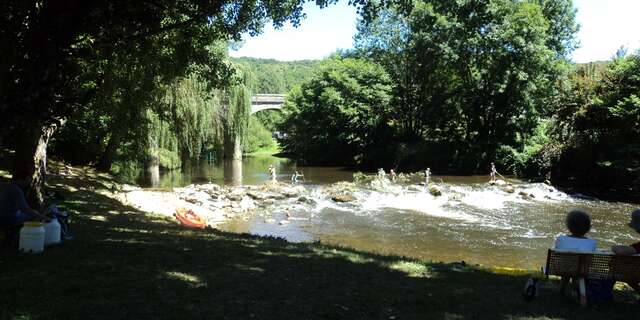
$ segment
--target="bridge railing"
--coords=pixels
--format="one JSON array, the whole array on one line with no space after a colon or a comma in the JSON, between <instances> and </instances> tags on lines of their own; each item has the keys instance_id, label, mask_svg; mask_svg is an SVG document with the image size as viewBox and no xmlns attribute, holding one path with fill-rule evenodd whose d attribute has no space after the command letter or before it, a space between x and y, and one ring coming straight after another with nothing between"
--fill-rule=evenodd
<instances>
[{"instance_id":1,"label":"bridge railing","mask_svg":"<svg viewBox=\"0 0 640 320\"><path fill-rule=\"evenodd\" d=\"M284 103L285 98L285 94L258 94L252 97L252 104L280 104Z\"/></svg>"}]
</instances>

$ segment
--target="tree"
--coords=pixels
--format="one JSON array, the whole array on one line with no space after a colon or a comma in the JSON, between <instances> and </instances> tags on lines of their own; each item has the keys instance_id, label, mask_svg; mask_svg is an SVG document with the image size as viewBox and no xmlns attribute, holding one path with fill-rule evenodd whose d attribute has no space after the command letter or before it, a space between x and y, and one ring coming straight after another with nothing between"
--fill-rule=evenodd
<instances>
[{"instance_id":1,"label":"tree","mask_svg":"<svg viewBox=\"0 0 640 320\"><path fill-rule=\"evenodd\" d=\"M43 168L46 160L46 150L49 139L66 120L84 106L107 81L108 71L97 67L110 60L115 53L128 58L126 54L130 48L138 48L133 52L143 52L143 57L166 56L163 65L170 65L165 69L156 69L143 63L136 66L161 77L168 74L173 76L184 75L190 64L207 59L207 46L217 41L239 40L242 33L258 34L268 18L278 27L288 20L297 26L303 17L302 8L303 0L279 1L263 1L249 0L241 1L167 0L145 1L105 0L29 1L9 0L0 2L0 41L4 58L0 64L0 113L11 126L4 131L14 133L15 164L12 170L13 178L29 180L28 198L34 203L42 202L41 190L44 180ZM407 1L352 1L364 16L371 16L377 7L392 2L408 2ZM218 75L226 69L216 67L216 61L211 61L211 74ZM334 3L336 0L317 0L317 4L322 6Z\"/></svg>"},{"instance_id":2,"label":"tree","mask_svg":"<svg viewBox=\"0 0 640 320\"><path fill-rule=\"evenodd\" d=\"M399 11L386 12L370 23L363 22L359 26L356 46L362 54L380 62L393 78L394 88L393 106L401 132L405 132L403 139L419 139L453 146L450 165L466 170L477 170L493 160L498 148L503 145L519 148L538 125L537 118L544 110L544 105L557 95L555 84L564 76L567 55L573 47L576 27L574 18L575 12L570 1L543 1L481 0L477 1L415 1L413 9L408 16Z\"/></svg>"},{"instance_id":3,"label":"tree","mask_svg":"<svg viewBox=\"0 0 640 320\"><path fill-rule=\"evenodd\" d=\"M374 63L359 59L348 58L344 59L334 58L323 63L310 79L291 91L283 109L286 119L280 130L288 135L282 142L284 150L299 158L311 163L329 164L334 163L361 164L366 161L367 151L378 142L376 136L387 123L387 110L390 97L390 79L382 67Z\"/></svg>"},{"instance_id":4,"label":"tree","mask_svg":"<svg viewBox=\"0 0 640 320\"><path fill-rule=\"evenodd\" d=\"M640 187L640 112L640 52L626 56L620 55L607 64L591 64L578 66L574 72L570 89L566 93L562 104L557 105L554 115L553 144L560 146L560 155L550 164L551 176L556 183L580 188L586 191L607 196L611 198L638 201L638 191Z\"/></svg>"},{"instance_id":5,"label":"tree","mask_svg":"<svg viewBox=\"0 0 640 320\"><path fill-rule=\"evenodd\" d=\"M249 69L254 76L254 82L252 85L256 93L261 94L283 94L289 91L295 85L300 83L310 76L313 70L320 62L314 60L292 61L279 61L271 59L261 59L255 58L243 57L241 58L232 58L231 61L244 65Z\"/></svg>"}]
</instances>

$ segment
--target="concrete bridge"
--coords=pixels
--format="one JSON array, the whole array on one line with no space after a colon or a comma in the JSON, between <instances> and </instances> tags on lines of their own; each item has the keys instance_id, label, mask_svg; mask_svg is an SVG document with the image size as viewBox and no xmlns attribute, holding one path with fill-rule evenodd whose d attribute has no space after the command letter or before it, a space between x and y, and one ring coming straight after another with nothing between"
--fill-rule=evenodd
<instances>
[{"instance_id":1,"label":"concrete bridge","mask_svg":"<svg viewBox=\"0 0 640 320\"><path fill-rule=\"evenodd\" d=\"M284 104L285 96L284 94L256 94L252 99L251 114L264 110L277 110L281 109L283 102Z\"/></svg>"}]
</instances>

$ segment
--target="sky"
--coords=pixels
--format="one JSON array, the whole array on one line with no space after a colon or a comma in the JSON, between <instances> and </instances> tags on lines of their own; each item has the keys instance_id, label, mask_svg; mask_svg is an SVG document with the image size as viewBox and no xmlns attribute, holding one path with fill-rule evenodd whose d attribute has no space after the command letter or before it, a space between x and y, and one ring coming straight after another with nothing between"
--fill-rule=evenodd
<instances>
[{"instance_id":1,"label":"sky","mask_svg":"<svg viewBox=\"0 0 640 320\"><path fill-rule=\"evenodd\" d=\"M260 58L271 58L285 61L324 58L339 49L353 48L353 36L356 32L356 22L357 16L355 8L348 6L345 0L341 0L339 4L320 9L312 3L306 3L304 11L308 16L297 29L287 24L278 31L270 25L257 37L244 36L244 45L237 51L230 51L230 55L234 57L246 56ZM578 9L577 20L581 27L577 37L581 46L573 52L572 60L578 63L610 59L621 45L627 47L631 52L640 48L640 0L574 0L574 5Z\"/></svg>"}]
</instances>

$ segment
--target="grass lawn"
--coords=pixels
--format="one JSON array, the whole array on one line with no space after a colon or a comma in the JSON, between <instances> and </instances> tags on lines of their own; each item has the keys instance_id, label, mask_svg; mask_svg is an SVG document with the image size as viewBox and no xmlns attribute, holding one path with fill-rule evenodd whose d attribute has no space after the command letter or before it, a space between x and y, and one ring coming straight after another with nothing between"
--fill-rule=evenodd
<instances>
[{"instance_id":1,"label":"grass lawn","mask_svg":"<svg viewBox=\"0 0 640 320\"><path fill-rule=\"evenodd\" d=\"M555 282L545 284L541 297L530 303L522 301L521 294L526 277L497 274L478 268L408 259L313 243L293 244L280 239L227 233L211 230L188 230L180 227L172 220L146 214L106 196L118 186L107 176L76 168L73 176L50 179L53 188L66 196L62 206L73 214L72 229L76 239L37 255L0 252L0 319L299 319L638 319L640 306L630 302L636 298L630 291L616 291L617 302L585 308L558 295Z\"/></svg>"},{"instance_id":2,"label":"grass lawn","mask_svg":"<svg viewBox=\"0 0 640 320\"><path fill-rule=\"evenodd\" d=\"M245 154L247 156L272 156L281 153L282 151L279 145L277 143L273 145L274 146L264 148L260 148L253 152Z\"/></svg>"}]
</instances>

